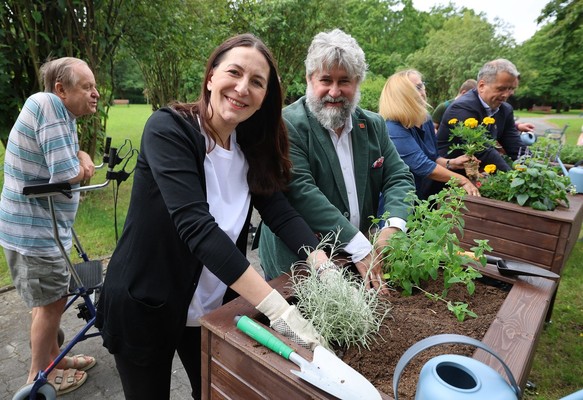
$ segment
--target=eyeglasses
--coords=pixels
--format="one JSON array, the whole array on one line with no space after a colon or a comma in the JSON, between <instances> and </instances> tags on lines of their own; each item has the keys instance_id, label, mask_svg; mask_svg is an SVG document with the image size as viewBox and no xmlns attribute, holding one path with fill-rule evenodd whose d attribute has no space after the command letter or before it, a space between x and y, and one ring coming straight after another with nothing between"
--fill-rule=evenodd
<instances>
[{"instance_id":1,"label":"eyeglasses","mask_svg":"<svg viewBox=\"0 0 583 400\"><path fill-rule=\"evenodd\" d=\"M420 91L425 89L425 82L420 82L422 83L419 83L415 85L416 89Z\"/></svg>"}]
</instances>

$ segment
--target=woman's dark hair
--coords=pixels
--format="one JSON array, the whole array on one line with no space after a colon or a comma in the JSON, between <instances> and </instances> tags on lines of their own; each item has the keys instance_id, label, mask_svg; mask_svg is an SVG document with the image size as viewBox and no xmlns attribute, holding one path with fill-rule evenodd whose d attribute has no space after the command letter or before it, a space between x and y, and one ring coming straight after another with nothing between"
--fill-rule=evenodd
<instances>
[{"instance_id":1,"label":"woman's dark hair","mask_svg":"<svg viewBox=\"0 0 583 400\"><path fill-rule=\"evenodd\" d=\"M215 67L219 65L227 52L238 47L251 47L257 49L265 58L270 68L266 95L260 109L255 112L252 116L237 126L237 140L244 154L249 165L247 178L250 190L253 194L266 195L285 189L291 175L291 162L289 158L289 144L287 132L282 116L283 97L276 62L271 52L263 42L255 36L247 33L229 38L216 48L208 60L201 89L201 93L196 103L177 103L172 106L175 110L193 117L198 113L203 129L216 142L218 137L217 133L210 123L213 111L209 101L211 93L207 88L207 84Z\"/></svg>"}]
</instances>

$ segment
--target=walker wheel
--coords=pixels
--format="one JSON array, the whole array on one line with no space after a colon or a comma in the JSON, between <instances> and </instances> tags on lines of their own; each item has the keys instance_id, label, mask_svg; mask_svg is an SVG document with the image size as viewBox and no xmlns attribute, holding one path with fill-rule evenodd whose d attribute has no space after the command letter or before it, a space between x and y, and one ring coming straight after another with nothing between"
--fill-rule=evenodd
<instances>
[{"instance_id":1,"label":"walker wheel","mask_svg":"<svg viewBox=\"0 0 583 400\"><path fill-rule=\"evenodd\" d=\"M41 400L55 400L57 396L56 389L48 382L40 387L36 394L36 399ZM34 382L24 386L17 391L11 400L25 400L29 399L34 383Z\"/></svg>"}]
</instances>

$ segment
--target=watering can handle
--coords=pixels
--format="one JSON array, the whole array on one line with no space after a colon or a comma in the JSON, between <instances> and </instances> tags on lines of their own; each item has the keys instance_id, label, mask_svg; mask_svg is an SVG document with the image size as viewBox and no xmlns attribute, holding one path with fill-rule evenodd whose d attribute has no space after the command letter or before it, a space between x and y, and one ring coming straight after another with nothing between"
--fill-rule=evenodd
<instances>
[{"instance_id":1,"label":"watering can handle","mask_svg":"<svg viewBox=\"0 0 583 400\"><path fill-rule=\"evenodd\" d=\"M400 358L395 369L393 379L393 385L394 399L398 400L398 386L401 374L412 358L422 351L434 346L442 344L465 344L472 345L486 351L496 358L503 366L509 381L518 398L521 399L521 392L520 388L517 384L513 375L509 368L504 362L491 348L480 341L463 335L453 334L441 334L426 338L416 343L407 350Z\"/></svg>"}]
</instances>

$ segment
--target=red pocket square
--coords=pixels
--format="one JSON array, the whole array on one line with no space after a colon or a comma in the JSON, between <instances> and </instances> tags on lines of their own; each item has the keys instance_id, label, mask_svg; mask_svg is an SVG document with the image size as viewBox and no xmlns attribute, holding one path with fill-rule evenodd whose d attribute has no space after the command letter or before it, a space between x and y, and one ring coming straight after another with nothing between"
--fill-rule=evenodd
<instances>
[{"instance_id":1,"label":"red pocket square","mask_svg":"<svg viewBox=\"0 0 583 400\"><path fill-rule=\"evenodd\" d=\"M382 156L376 160L372 165L373 170L374 169L382 167L384 161L384 157Z\"/></svg>"}]
</instances>

